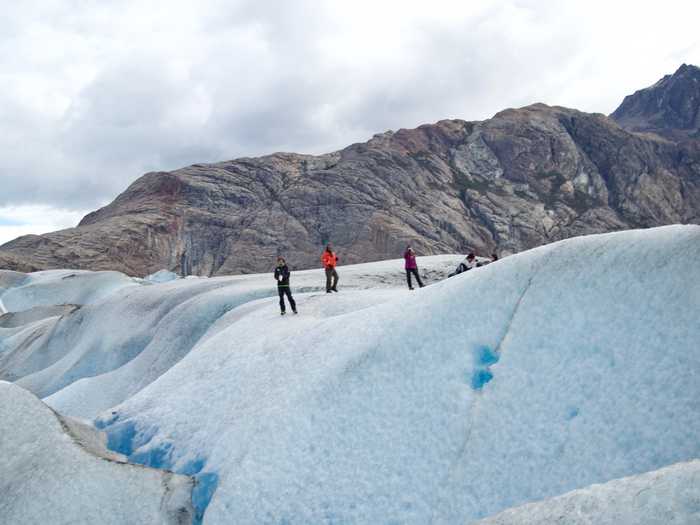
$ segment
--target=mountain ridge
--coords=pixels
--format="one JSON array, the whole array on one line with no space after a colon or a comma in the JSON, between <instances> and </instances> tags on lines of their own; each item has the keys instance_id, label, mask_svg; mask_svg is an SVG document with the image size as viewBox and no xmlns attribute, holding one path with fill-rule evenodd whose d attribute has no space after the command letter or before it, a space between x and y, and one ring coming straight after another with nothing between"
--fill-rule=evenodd
<instances>
[{"instance_id":1,"label":"mountain ridge","mask_svg":"<svg viewBox=\"0 0 700 525\"><path fill-rule=\"evenodd\" d=\"M375 134L371 139L322 156L279 152L256 158L247 157L210 164L197 164L169 172L153 172L143 175L108 205L85 216L76 228L35 236L20 237L0 247L0 265L24 270L65 267L118 270L133 275L145 275L164 268L183 274L215 275L266 271L277 254L285 254L295 268L315 267L324 244L332 241L344 263L358 263L398 256L409 242L422 254L474 251L511 253L575 235L688 222L700 222L700 143L683 133L682 140L622 127L620 107L610 116L539 103L505 110L484 121L443 120L413 128Z\"/></svg>"}]
</instances>

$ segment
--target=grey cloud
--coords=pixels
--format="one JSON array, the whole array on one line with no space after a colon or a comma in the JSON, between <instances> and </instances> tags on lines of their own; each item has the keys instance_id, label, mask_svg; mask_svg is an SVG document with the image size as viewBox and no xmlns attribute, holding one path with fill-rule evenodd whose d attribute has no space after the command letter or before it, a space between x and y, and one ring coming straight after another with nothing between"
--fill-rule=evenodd
<instances>
[{"instance_id":1,"label":"grey cloud","mask_svg":"<svg viewBox=\"0 0 700 525\"><path fill-rule=\"evenodd\" d=\"M626 74L617 55L604 56L602 51L619 36L599 33L598 20L607 14L601 7L592 7L588 19L568 3L497 1L470 17L452 11L468 3L454 2L382 4L384 11L369 3L345 4L343 16L334 13L335 3L310 1L292 2L212 1L195 4L118 2L91 7L84 4L58 3L46 6L13 7L0 20L0 52L5 70L0 76L0 148L2 152L0 205L32 203L87 210L109 200L144 172L280 151L319 153L369 138L374 133L448 118L485 119L500 109L542 101L609 113L633 85L610 86ZM700 47L691 42L682 61L699 62ZM597 79L612 74L611 84L589 89ZM36 24L44 41L36 41ZM648 72L653 78L669 71ZM629 28L628 38L641 28ZM636 69L657 65L633 64Z\"/></svg>"}]
</instances>

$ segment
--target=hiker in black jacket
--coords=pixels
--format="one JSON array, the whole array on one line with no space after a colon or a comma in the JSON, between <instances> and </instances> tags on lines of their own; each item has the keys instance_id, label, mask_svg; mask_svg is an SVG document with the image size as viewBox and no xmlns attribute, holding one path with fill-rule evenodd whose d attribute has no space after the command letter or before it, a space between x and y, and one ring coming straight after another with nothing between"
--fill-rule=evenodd
<instances>
[{"instance_id":1,"label":"hiker in black jacket","mask_svg":"<svg viewBox=\"0 0 700 525\"><path fill-rule=\"evenodd\" d=\"M279 298L279 302L281 310L281 315L285 315L285 305L284 296L286 295L289 301L291 307L294 314L297 314L296 304L292 296L290 288L290 271L283 257L278 256L277 261L277 265L274 272L274 276L277 283Z\"/></svg>"}]
</instances>

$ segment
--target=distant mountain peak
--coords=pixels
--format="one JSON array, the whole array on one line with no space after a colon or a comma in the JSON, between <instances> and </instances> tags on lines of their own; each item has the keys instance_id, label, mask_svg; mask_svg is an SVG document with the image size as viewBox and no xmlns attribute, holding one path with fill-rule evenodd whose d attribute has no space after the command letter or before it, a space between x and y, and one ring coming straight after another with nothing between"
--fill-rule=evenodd
<instances>
[{"instance_id":1,"label":"distant mountain peak","mask_svg":"<svg viewBox=\"0 0 700 525\"><path fill-rule=\"evenodd\" d=\"M691 64L687 64L683 63L676 72L675 75L689 71L697 75L700 74L700 67Z\"/></svg>"},{"instance_id":2,"label":"distant mountain peak","mask_svg":"<svg viewBox=\"0 0 700 525\"><path fill-rule=\"evenodd\" d=\"M683 140L689 137L700 138L700 67L683 63L674 74L665 76L651 86L627 96L619 107L610 116L622 126L630 131L645 132L653 132L673 140Z\"/></svg>"}]
</instances>

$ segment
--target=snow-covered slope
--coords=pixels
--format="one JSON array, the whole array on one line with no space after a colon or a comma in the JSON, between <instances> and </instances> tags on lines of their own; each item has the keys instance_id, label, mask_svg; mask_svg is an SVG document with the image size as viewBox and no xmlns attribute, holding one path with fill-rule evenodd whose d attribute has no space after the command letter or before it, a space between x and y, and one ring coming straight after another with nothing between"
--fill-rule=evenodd
<instances>
[{"instance_id":1,"label":"snow-covered slope","mask_svg":"<svg viewBox=\"0 0 700 525\"><path fill-rule=\"evenodd\" d=\"M574 491L558 497L509 509L495 516L479 521L477 525L549 525L562 522L567 525L667 525L671 523L689 525L700 523L700 461L696 461L675 464L652 472L620 479Z\"/></svg>"},{"instance_id":2,"label":"snow-covered slope","mask_svg":"<svg viewBox=\"0 0 700 525\"><path fill-rule=\"evenodd\" d=\"M42 397L57 393L47 401L63 413L91 419L101 411L123 401L158 377L183 357L216 321L233 308L257 299L274 296L261 303L267 306L277 303L275 283L270 274L206 279L183 279L155 285L141 280L133 280L114 272L85 272L51 271L27 275L0 271L0 284L7 283L5 289L0 286L0 301L8 297L11 315L0 316L0 378L12 380ZM341 268L341 290L402 287L402 261L386 261ZM422 259L422 266L429 281L443 277L457 265L460 256L437 256ZM318 291L326 285L322 270L293 272L294 291ZM39 304L74 302L81 297L85 302L56 310ZM391 297L381 293L366 296L365 300L369 306ZM241 315L250 308L250 304L235 314ZM20 305L30 310L17 311Z\"/></svg>"},{"instance_id":3,"label":"snow-covered slope","mask_svg":"<svg viewBox=\"0 0 700 525\"><path fill-rule=\"evenodd\" d=\"M61 419L32 394L13 384L0 380L0 522L10 524L83 523L119 524L132 523L173 524L190 524L193 517L190 495L193 481L188 477L119 462L115 455L101 450L102 446L93 431L73 422Z\"/></svg>"},{"instance_id":4,"label":"snow-covered slope","mask_svg":"<svg viewBox=\"0 0 700 525\"><path fill-rule=\"evenodd\" d=\"M300 523L339 522L465 522L517 505L595 483L650 470L700 455L698 401L700 281L700 227L678 227L574 239L513 256L486 267L369 308L358 299L366 294L310 297L299 303L303 316L281 320L272 303L238 316L235 309L174 368L101 419L115 447L137 460L210 476L219 483L206 515L210 523L267 521Z\"/></svg>"},{"instance_id":5,"label":"snow-covered slope","mask_svg":"<svg viewBox=\"0 0 700 525\"><path fill-rule=\"evenodd\" d=\"M138 282L69 313L0 328L0 373L39 394L59 412L95 420L107 431L110 447L135 461L197 476L194 504L206 523L467 523L520 504L700 457L700 352L700 322L700 227L677 226L572 239L522 253L442 282L434 282L457 264L459 257L419 258L419 264L431 270L431 286L411 292L406 289L399 260L340 268L340 294L319 293L324 278L319 271L293 273L292 284L301 314L280 318L271 275L179 280L158 284Z\"/></svg>"},{"instance_id":6,"label":"snow-covered slope","mask_svg":"<svg viewBox=\"0 0 700 525\"><path fill-rule=\"evenodd\" d=\"M26 274L3 271L3 277L0 281L0 293L4 309L9 312L23 311L35 307L62 304L78 304L82 305L98 303L113 294L123 290L137 285L137 281L118 272L109 271L93 272L77 270L50 270Z\"/></svg>"}]
</instances>

